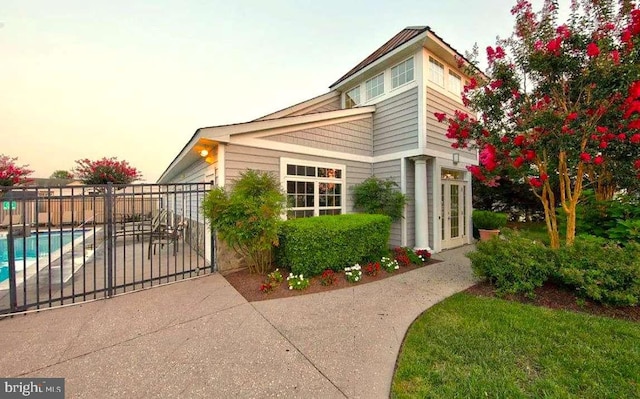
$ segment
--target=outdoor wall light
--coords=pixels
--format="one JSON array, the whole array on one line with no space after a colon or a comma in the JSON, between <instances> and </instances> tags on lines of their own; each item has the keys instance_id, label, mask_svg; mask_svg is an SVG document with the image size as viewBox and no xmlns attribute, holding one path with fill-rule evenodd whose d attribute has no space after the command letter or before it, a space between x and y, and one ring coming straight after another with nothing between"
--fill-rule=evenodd
<instances>
[{"instance_id":1,"label":"outdoor wall light","mask_svg":"<svg viewBox=\"0 0 640 399\"><path fill-rule=\"evenodd\" d=\"M202 149L200 152L200 156L204 158L205 156L206 158L209 153L210 152L206 149Z\"/></svg>"},{"instance_id":2,"label":"outdoor wall light","mask_svg":"<svg viewBox=\"0 0 640 399\"><path fill-rule=\"evenodd\" d=\"M452 156L453 163L455 164L459 163L459 153L453 153Z\"/></svg>"}]
</instances>

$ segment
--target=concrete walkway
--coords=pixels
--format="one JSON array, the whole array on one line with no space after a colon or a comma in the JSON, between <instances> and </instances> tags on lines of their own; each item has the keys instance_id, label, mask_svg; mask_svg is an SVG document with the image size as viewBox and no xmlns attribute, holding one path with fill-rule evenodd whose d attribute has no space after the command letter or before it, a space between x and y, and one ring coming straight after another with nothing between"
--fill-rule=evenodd
<instances>
[{"instance_id":1,"label":"concrete walkway","mask_svg":"<svg viewBox=\"0 0 640 399\"><path fill-rule=\"evenodd\" d=\"M0 320L0 377L65 377L67 398L231 398L293 397L308 398L388 398L396 358L407 328L420 313L437 302L474 284L468 260L463 254L473 249L468 246L438 254L436 258L444 260L440 263L370 284L324 293L249 303L218 274L212 275L101 301Z\"/></svg>"}]
</instances>

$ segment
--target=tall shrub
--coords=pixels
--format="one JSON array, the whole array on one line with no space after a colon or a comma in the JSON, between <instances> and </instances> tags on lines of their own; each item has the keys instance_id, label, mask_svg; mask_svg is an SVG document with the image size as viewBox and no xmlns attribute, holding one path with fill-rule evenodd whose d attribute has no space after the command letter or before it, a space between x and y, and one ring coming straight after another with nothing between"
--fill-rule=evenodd
<instances>
[{"instance_id":1,"label":"tall shrub","mask_svg":"<svg viewBox=\"0 0 640 399\"><path fill-rule=\"evenodd\" d=\"M107 158L106 157L94 161L87 159L76 160L75 176L80 179L86 184L105 184L109 183L120 184L128 184L141 179L143 175L134 167L130 166L127 161L118 161L116 157Z\"/></svg>"},{"instance_id":2,"label":"tall shrub","mask_svg":"<svg viewBox=\"0 0 640 399\"><path fill-rule=\"evenodd\" d=\"M251 272L266 273L271 265L273 246L278 246L278 224L286 203L286 197L281 191L279 182L276 177L268 173L250 170L241 173L239 178L228 191L222 187L215 188L206 196L203 202L203 210L205 215L222 240L230 247L246 259Z\"/></svg>"},{"instance_id":3,"label":"tall shrub","mask_svg":"<svg viewBox=\"0 0 640 399\"><path fill-rule=\"evenodd\" d=\"M18 166L15 162L18 158L13 158L0 153L0 186L13 186L14 184L18 184L26 182L29 180L27 176L34 172L26 168L29 165Z\"/></svg>"},{"instance_id":4,"label":"tall shrub","mask_svg":"<svg viewBox=\"0 0 640 399\"><path fill-rule=\"evenodd\" d=\"M372 214L382 214L390 217L394 222L402 217L404 207L406 203L406 196L398 190L398 185L393 181L389 179L381 179L373 176L354 186L354 207L361 212Z\"/></svg>"}]
</instances>

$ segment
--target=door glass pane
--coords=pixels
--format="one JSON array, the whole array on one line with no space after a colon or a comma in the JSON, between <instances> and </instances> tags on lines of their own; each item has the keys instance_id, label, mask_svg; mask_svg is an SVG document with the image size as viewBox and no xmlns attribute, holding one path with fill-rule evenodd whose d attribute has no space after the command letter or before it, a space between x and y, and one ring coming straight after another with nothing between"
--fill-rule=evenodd
<instances>
[{"instance_id":1,"label":"door glass pane","mask_svg":"<svg viewBox=\"0 0 640 399\"><path fill-rule=\"evenodd\" d=\"M446 239L445 234L445 184L441 185L441 239Z\"/></svg>"},{"instance_id":2,"label":"door glass pane","mask_svg":"<svg viewBox=\"0 0 640 399\"><path fill-rule=\"evenodd\" d=\"M459 185L450 185L450 208L451 220L450 218L451 225L450 234L451 238L456 238L460 236L459 209Z\"/></svg>"},{"instance_id":3,"label":"door glass pane","mask_svg":"<svg viewBox=\"0 0 640 399\"><path fill-rule=\"evenodd\" d=\"M466 186L462 186L461 189L462 189L461 208L461 213L463 222L463 226L462 235L466 235L467 229L467 225L466 204Z\"/></svg>"}]
</instances>

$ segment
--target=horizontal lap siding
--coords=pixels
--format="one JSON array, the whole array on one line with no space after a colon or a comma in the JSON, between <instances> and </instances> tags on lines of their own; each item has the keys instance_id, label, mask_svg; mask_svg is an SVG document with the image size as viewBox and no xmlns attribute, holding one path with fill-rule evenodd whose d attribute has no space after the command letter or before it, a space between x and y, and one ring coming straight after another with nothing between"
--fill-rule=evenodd
<instances>
[{"instance_id":1,"label":"horizontal lap siding","mask_svg":"<svg viewBox=\"0 0 640 399\"><path fill-rule=\"evenodd\" d=\"M167 206L169 210L179 216L184 217L193 221L204 222L204 216L201 211L201 207L204 197L204 193L178 193L174 195L169 194L167 198L168 202ZM205 182L205 175L209 166L203 159L199 159L184 170L168 183L201 183ZM196 190L196 186L185 186L185 189L189 189Z\"/></svg>"},{"instance_id":2,"label":"horizontal lap siding","mask_svg":"<svg viewBox=\"0 0 640 399\"><path fill-rule=\"evenodd\" d=\"M439 220L436 220L438 216L434 214L434 210L435 202L433 184L432 184L434 177L434 164L433 160L429 160L426 165L427 169L427 202L428 210L429 230L428 235L429 245L433 250L434 246L434 228L440 228Z\"/></svg>"},{"instance_id":3,"label":"horizontal lap siding","mask_svg":"<svg viewBox=\"0 0 640 399\"><path fill-rule=\"evenodd\" d=\"M373 151L372 136L372 118L370 117L364 119L324 126L316 128L308 129L266 137L267 140L292 144L332 151L346 152L360 155L371 156Z\"/></svg>"},{"instance_id":4,"label":"horizontal lap siding","mask_svg":"<svg viewBox=\"0 0 640 399\"><path fill-rule=\"evenodd\" d=\"M398 190L400 189L401 181L401 159L386 161L373 164L373 172L376 177L383 179L389 179L395 182L398 186ZM402 224L400 220L392 223L390 241L390 245L395 246L401 246L401 234Z\"/></svg>"},{"instance_id":5,"label":"horizontal lap siding","mask_svg":"<svg viewBox=\"0 0 640 399\"><path fill-rule=\"evenodd\" d=\"M341 108L341 100L339 96L338 96L330 102L313 109L303 113L306 114L310 114L315 113L333 111L342 109Z\"/></svg>"},{"instance_id":6,"label":"horizontal lap siding","mask_svg":"<svg viewBox=\"0 0 640 399\"><path fill-rule=\"evenodd\" d=\"M373 129L374 155L380 155L417 148L418 144L418 89L414 88L382 102L376 105L376 111L373 117Z\"/></svg>"},{"instance_id":7,"label":"horizontal lap siding","mask_svg":"<svg viewBox=\"0 0 640 399\"><path fill-rule=\"evenodd\" d=\"M407 205L406 217L407 235L407 246L412 247L415 245L415 163L409 159L405 159L406 165L405 164L406 176L406 195L408 200Z\"/></svg>"},{"instance_id":8,"label":"horizontal lap siding","mask_svg":"<svg viewBox=\"0 0 640 399\"><path fill-rule=\"evenodd\" d=\"M444 113L449 116L453 116L456 109L465 112L470 115L474 115L472 112L454 99L432 88L426 88L427 97L426 103L427 109L426 121L427 141L427 148L433 149L445 152L450 152L454 151L450 145L454 142L446 137L447 128L447 124L438 122L433 113ZM464 151L456 150L474 159L476 155L475 149L472 151L468 150Z\"/></svg>"},{"instance_id":9,"label":"horizontal lap siding","mask_svg":"<svg viewBox=\"0 0 640 399\"><path fill-rule=\"evenodd\" d=\"M306 155L288 152L229 144L225 151L226 175L226 184L233 184L233 181L237 179L242 171L249 169L271 172L279 178L280 176L280 157L323 163L321 162L346 165L346 196L347 212L353 212L353 202L352 198L353 186L360 183L372 175L372 171L371 164L367 163L316 156Z\"/></svg>"}]
</instances>

